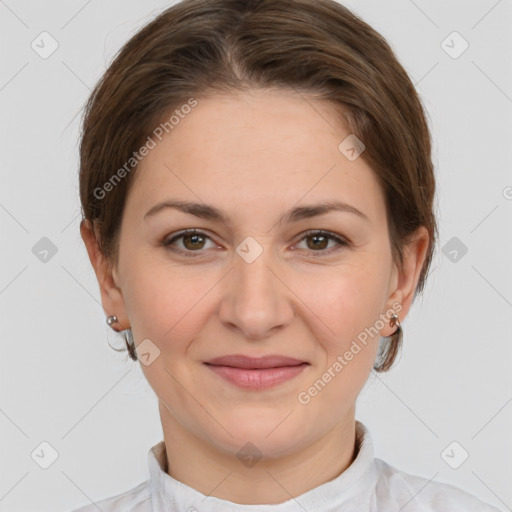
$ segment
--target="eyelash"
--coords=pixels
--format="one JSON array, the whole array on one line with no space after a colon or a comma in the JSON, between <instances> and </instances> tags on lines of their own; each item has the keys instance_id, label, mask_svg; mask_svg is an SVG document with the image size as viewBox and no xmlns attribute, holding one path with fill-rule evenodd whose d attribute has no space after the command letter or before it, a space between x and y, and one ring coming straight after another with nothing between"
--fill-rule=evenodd
<instances>
[{"instance_id":1,"label":"eyelash","mask_svg":"<svg viewBox=\"0 0 512 512\"><path fill-rule=\"evenodd\" d=\"M315 255L313 257L320 257L338 251L342 247L347 247L351 244L347 241L330 232L323 230L308 230L304 235L297 243L301 242L308 237L317 236L323 236L329 239L337 242L339 246L328 249L315 251L306 249L306 251L313 253L317 252L321 254ZM194 251L171 248L171 245L177 240L187 235L199 235L207 239L211 240L211 237L200 231L195 229L188 229L181 232L169 239L163 241L162 245L173 252L178 253L186 257L198 257L203 255L199 253L201 250Z\"/></svg>"}]
</instances>

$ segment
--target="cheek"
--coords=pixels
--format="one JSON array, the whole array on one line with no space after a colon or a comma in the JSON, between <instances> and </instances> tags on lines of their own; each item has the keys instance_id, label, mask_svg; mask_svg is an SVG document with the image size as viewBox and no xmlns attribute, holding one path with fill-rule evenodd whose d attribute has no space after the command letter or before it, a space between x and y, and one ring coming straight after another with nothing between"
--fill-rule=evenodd
<instances>
[{"instance_id":1,"label":"cheek","mask_svg":"<svg viewBox=\"0 0 512 512\"><path fill-rule=\"evenodd\" d=\"M324 321L326 331L333 339L333 343L341 344L356 336L362 330L374 324L380 313L384 301L386 289L384 272L380 271L376 263L371 264L347 267L331 270L322 278L317 278L305 281L301 286L301 294L312 311Z\"/></svg>"},{"instance_id":2,"label":"cheek","mask_svg":"<svg viewBox=\"0 0 512 512\"><path fill-rule=\"evenodd\" d=\"M323 279L310 280L302 284L302 296L307 297L306 303L314 314L308 313L310 318L316 315L322 322L316 321L316 340L322 348L323 356L311 384L319 380L318 389L322 389L322 398L317 401L317 405L328 403L337 404L341 407L355 398L366 381L375 361L380 337L379 329L375 329L376 322L382 312L382 305L385 295L385 273L376 261L368 261L367 265L348 266L332 271Z\"/></svg>"},{"instance_id":3,"label":"cheek","mask_svg":"<svg viewBox=\"0 0 512 512\"><path fill-rule=\"evenodd\" d=\"M126 268L126 272L129 277L128 281L123 289L123 295L126 308L131 324L134 336L137 341L146 338L153 339L158 346L167 336L172 336L176 324L184 317L191 306L188 305L187 295L193 296L197 299L197 293L182 283L176 270L164 268L151 262L151 260L134 257Z\"/></svg>"},{"instance_id":4,"label":"cheek","mask_svg":"<svg viewBox=\"0 0 512 512\"><path fill-rule=\"evenodd\" d=\"M167 365L171 364L179 354L187 351L204 327L210 316L214 314L209 292L213 290L222 278L224 272L218 272L213 269L209 272L201 271L185 265L171 264L160 258L141 257L139 263L135 257L127 271L131 274L125 290L123 290L127 312L130 318L134 338L138 342L148 337L158 346Z\"/></svg>"}]
</instances>

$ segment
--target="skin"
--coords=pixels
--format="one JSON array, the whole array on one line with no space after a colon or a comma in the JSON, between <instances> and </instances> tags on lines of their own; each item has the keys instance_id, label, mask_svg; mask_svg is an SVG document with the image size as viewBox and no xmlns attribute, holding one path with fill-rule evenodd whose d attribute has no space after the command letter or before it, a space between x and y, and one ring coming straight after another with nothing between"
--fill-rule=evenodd
<instances>
[{"instance_id":1,"label":"skin","mask_svg":"<svg viewBox=\"0 0 512 512\"><path fill-rule=\"evenodd\" d=\"M98 280L104 310L118 317L117 331L131 327L136 345L148 338L161 352L151 364L140 366L158 398L170 476L205 494L243 504L263 504L284 502L336 477L353 462L355 439L355 401L373 368L380 336L389 336L397 329L386 322L378 334L306 405L297 400L298 393L307 389L350 347L353 339L399 302L401 322L409 311L427 248L429 232L422 226L404 252L404 267L398 268L392 260L384 198L373 171L361 157L350 162L337 148L349 133L330 104L306 98L288 90L253 91L240 95L206 97L145 157L137 170L122 219L118 262L111 273L88 222L82 224L81 233ZM297 377L267 390L245 390L225 381L205 366L204 361L227 354L265 355L278 353L310 363ZM328 201L341 200L365 213L367 220L349 212L335 212L279 226L277 219L291 207ZM169 208L145 219L144 215L157 203L171 199L204 203L226 210L230 223L204 219ZM162 244L174 234L186 228L197 228L210 238L178 238L171 247L192 253L192 257L181 256ZM247 236L253 237L264 251L250 264L235 251ZM258 448L262 458L252 467L242 464L236 453L249 441ZM323 229L349 241L348 247L331 240L322 244L303 232Z\"/></svg>"}]
</instances>

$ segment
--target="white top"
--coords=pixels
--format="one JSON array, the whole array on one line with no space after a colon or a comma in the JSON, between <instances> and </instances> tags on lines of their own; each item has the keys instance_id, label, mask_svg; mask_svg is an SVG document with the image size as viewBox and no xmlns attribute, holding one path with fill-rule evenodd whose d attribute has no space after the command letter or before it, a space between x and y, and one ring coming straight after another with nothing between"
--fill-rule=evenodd
<instances>
[{"instance_id":1,"label":"white top","mask_svg":"<svg viewBox=\"0 0 512 512\"><path fill-rule=\"evenodd\" d=\"M350 466L337 477L294 498L278 504L264 505L244 505L205 495L173 478L164 471L166 460L165 443L161 441L149 450L148 459L150 479L123 493L80 508L73 512L125 512L396 512L500 512L497 508L485 503L468 493L452 485L437 482L403 472L374 457L372 439L364 424L356 420L356 444L357 456Z\"/></svg>"}]
</instances>

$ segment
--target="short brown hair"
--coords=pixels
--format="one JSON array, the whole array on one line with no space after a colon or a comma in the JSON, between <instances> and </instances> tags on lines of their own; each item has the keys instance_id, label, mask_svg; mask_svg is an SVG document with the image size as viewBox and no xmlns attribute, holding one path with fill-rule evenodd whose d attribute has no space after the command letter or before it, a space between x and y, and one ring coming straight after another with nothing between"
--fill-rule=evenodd
<instances>
[{"instance_id":1,"label":"short brown hair","mask_svg":"<svg viewBox=\"0 0 512 512\"><path fill-rule=\"evenodd\" d=\"M361 157L372 167L384 193L394 262L402 263L403 249L417 227L425 226L430 234L429 246L414 296L422 291L433 254L437 231L433 205L435 188L430 135L423 107L412 82L383 37L344 6L332 0L183 0L164 11L132 37L119 52L94 89L86 105L80 144L80 192L83 220L89 220L98 230L98 246L113 268L117 262L121 219L136 167L125 173L103 198L98 192L133 155L152 131L171 111L195 98L199 98L216 93L231 93L258 88L287 88L330 102L353 134L365 144ZM375 371L387 371L393 364L401 342L401 330L379 351ZM136 357L133 348L127 344L132 359Z\"/></svg>"}]
</instances>

